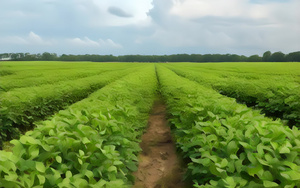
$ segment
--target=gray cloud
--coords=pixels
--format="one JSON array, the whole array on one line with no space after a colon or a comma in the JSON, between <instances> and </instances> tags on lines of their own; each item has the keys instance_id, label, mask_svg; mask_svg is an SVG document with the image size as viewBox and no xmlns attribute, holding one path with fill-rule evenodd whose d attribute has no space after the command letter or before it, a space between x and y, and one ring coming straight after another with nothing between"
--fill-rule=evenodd
<instances>
[{"instance_id":1,"label":"gray cloud","mask_svg":"<svg viewBox=\"0 0 300 188\"><path fill-rule=\"evenodd\" d=\"M120 55L127 54L163 54L186 53L232 53L248 55L261 54L265 51L281 51L285 53L300 50L300 25L297 7L300 5L299 0L272 0L272 3L266 0L262 0L257 4L258 0L244 1L229 0L225 2L221 0L186 0L182 1L166 0L103 0L99 1L91 0L66 0L62 1L56 0L11 0L1 2L0 11L0 53L9 52L20 52L41 53L46 51L61 54L66 53L83 54L87 53ZM209 6L201 11L200 1ZM218 2L225 3L226 7L218 6ZM179 3L188 3L183 5Z\"/></svg>"},{"instance_id":2,"label":"gray cloud","mask_svg":"<svg viewBox=\"0 0 300 188\"><path fill-rule=\"evenodd\" d=\"M156 30L150 39L159 43L169 49L178 49L194 51L198 49L198 53L234 53L247 55L260 54L267 50L276 51L281 51L287 53L292 51L296 51L300 49L300 38L296 32L300 32L300 25L294 18L298 11L294 9L298 3L294 0L288 2L280 1L280 3L264 4L264 8L267 13L262 13L253 8L247 15L239 15L239 13L235 13L230 16L226 16L225 11L223 16L223 10L217 11L223 7L212 7L214 10L213 14L209 11L207 17L197 11L196 3L201 2L209 3L208 1L200 0L191 0L179 1L165 0L167 1L153 0L154 8L149 11L149 15L152 19ZM172 9L177 2L189 2L191 8L194 2L194 13L190 11L180 10L182 7L179 6L177 12ZM245 4L233 4L234 1L227 2L233 5L233 9L239 6L243 8L252 7L251 3ZM219 1L213 0L212 4ZM283 5L286 9L280 9Z\"/></svg>"},{"instance_id":3,"label":"gray cloud","mask_svg":"<svg viewBox=\"0 0 300 188\"><path fill-rule=\"evenodd\" d=\"M133 15L126 12L120 8L119 7L111 6L108 8L108 12L116 16L121 17L127 18L129 17L133 17Z\"/></svg>"}]
</instances>

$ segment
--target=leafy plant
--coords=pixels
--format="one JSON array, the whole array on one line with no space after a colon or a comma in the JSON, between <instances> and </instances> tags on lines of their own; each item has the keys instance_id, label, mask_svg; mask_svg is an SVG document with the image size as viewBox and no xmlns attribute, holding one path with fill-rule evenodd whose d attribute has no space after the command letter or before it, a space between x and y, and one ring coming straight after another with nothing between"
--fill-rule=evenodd
<instances>
[{"instance_id":1,"label":"leafy plant","mask_svg":"<svg viewBox=\"0 0 300 188\"><path fill-rule=\"evenodd\" d=\"M168 110L170 114L170 122L174 132L176 139L177 146L183 154L185 158L189 160L186 178L191 179L196 187L289 187L300 186L300 152L299 148L300 144L300 131L295 127L291 129L285 126L280 122L266 118L257 111L248 108L244 105L236 103L235 100L223 96L208 87L204 87L193 81L180 77L173 72L158 65L158 75L162 94L167 102Z\"/></svg>"},{"instance_id":2,"label":"leafy plant","mask_svg":"<svg viewBox=\"0 0 300 188\"><path fill-rule=\"evenodd\" d=\"M1 94L0 105L1 103L0 112L0 119L1 125L0 127L1 141L5 141L10 140L19 136L18 128L22 131L30 129L34 126L35 121L43 120L47 117L75 102L83 99L93 92L111 82L112 82L133 71L131 68L120 71L115 71L104 73L103 74L80 79L56 83L57 84L50 84L42 85L37 87L21 88L6 92Z\"/></svg>"},{"instance_id":3,"label":"leafy plant","mask_svg":"<svg viewBox=\"0 0 300 188\"><path fill-rule=\"evenodd\" d=\"M185 68L184 69L173 66L167 66L180 75L204 85L211 87L226 96L235 98L239 102L247 104L249 106L261 108L263 113L272 117L280 118L287 121L290 127L295 126L300 126L300 85L294 80L285 75L279 75L273 76L254 73L248 75L240 71L234 74L233 73L224 71L220 72L215 70L211 71L200 69L193 70Z\"/></svg>"},{"instance_id":4,"label":"leafy plant","mask_svg":"<svg viewBox=\"0 0 300 188\"><path fill-rule=\"evenodd\" d=\"M0 187L126 187L131 184L134 180L130 173L137 169L137 156L140 150L139 144L141 135L146 125L147 118L156 94L157 84L153 65L149 65L137 72L130 74L119 80L108 85L94 93L87 98L70 106L68 109L61 111L52 117L51 120L39 122L37 126L33 131L29 131L18 140L10 141L14 146L11 152L0 151Z\"/></svg>"}]
</instances>

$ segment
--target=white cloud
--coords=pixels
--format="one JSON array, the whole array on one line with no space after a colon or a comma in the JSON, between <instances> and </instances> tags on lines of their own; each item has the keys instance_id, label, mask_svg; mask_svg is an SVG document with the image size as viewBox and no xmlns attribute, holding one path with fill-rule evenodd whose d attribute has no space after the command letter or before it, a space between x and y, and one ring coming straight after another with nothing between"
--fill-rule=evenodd
<instances>
[{"instance_id":1,"label":"white cloud","mask_svg":"<svg viewBox=\"0 0 300 188\"><path fill-rule=\"evenodd\" d=\"M9 44L26 45L38 45L42 46L47 45L52 45L54 41L49 40L45 40L40 37L40 36L35 33L31 31L27 36L10 36L2 37L1 36L0 41L5 44L11 43Z\"/></svg>"},{"instance_id":2,"label":"white cloud","mask_svg":"<svg viewBox=\"0 0 300 188\"><path fill-rule=\"evenodd\" d=\"M29 43L42 44L48 44L46 43L50 44L47 42L43 41L43 39L38 35L31 31L28 36L28 41Z\"/></svg>"},{"instance_id":3,"label":"white cloud","mask_svg":"<svg viewBox=\"0 0 300 188\"><path fill-rule=\"evenodd\" d=\"M77 47L86 47L103 48L122 48L122 45L119 44L114 42L114 41L110 39L105 39L107 40L100 39L96 41L92 40L87 37L82 38L84 39L78 38L69 39L65 40L71 45L75 45Z\"/></svg>"},{"instance_id":4,"label":"white cloud","mask_svg":"<svg viewBox=\"0 0 300 188\"><path fill-rule=\"evenodd\" d=\"M75 38L67 40L71 45L80 46L91 46L98 47L101 45L95 41L91 40L87 37L82 38L84 39L76 38Z\"/></svg>"},{"instance_id":5,"label":"white cloud","mask_svg":"<svg viewBox=\"0 0 300 188\"><path fill-rule=\"evenodd\" d=\"M165 46L170 48L175 47L178 49L182 48L193 47L206 50L213 53L236 53L248 55L255 53L262 53L266 50L273 50L287 52L296 51L300 49L300 38L298 34L300 31L299 15L298 10L294 7L299 7L299 1L295 0L287 1L266 1L259 3L255 3L250 0L174 0L164 1L154 0L154 9L149 12L157 29L149 38L141 38L145 41L149 40L156 41ZM137 41L141 43L141 39ZM204 53L200 51L197 53Z\"/></svg>"},{"instance_id":6,"label":"white cloud","mask_svg":"<svg viewBox=\"0 0 300 188\"><path fill-rule=\"evenodd\" d=\"M273 2L271 1L267 3L254 3L249 0L191 0L175 0L172 8L170 11L171 14L177 15L181 17L192 19L211 16L215 17L219 17L228 18L233 17L258 19L271 18L272 10L280 8L282 10L283 6L284 6L283 2L277 2L279 1ZM282 11L287 11L286 9Z\"/></svg>"}]
</instances>

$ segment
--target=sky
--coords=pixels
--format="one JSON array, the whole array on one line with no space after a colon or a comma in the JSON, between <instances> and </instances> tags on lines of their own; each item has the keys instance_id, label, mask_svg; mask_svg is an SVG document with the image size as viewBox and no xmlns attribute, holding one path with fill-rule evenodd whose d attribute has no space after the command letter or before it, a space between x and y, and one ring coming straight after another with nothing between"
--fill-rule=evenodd
<instances>
[{"instance_id":1,"label":"sky","mask_svg":"<svg viewBox=\"0 0 300 188\"><path fill-rule=\"evenodd\" d=\"M300 51L300 10L300 0L294 0L25 0L0 0L0 53L27 53L40 53L47 52L60 54L75 54L126 55L133 54L149 55L190 54L227 54L252 55L256 54L261 55L266 51L287 53L291 52Z\"/></svg>"}]
</instances>

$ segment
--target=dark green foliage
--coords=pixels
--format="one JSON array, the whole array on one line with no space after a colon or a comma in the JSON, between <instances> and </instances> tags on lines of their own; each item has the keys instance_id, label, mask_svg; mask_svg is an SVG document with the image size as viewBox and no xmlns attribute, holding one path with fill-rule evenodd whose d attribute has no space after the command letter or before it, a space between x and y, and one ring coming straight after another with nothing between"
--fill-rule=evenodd
<instances>
[{"instance_id":1,"label":"dark green foliage","mask_svg":"<svg viewBox=\"0 0 300 188\"><path fill-rule=\"evenodd\" d=\"M286 58L286 61L295 62L300 62L300 51L296 52L294 52L287 54L285 58Z\"/></svg>"},{"instance_id":2,"label":"dark green foliage","mask_svg":"<svg viewBox=\"0 0 300 188\"><path fill-rule=\"evenodd\" d=\"M261 62L262 60L263 59L259 56L257 55L253 55L249 57L248 60L250 62Z\"/></svg>"},{"instance_id":3,"label":"dark green foliage","mask_svg":"<svg viewBox=\"0 0 300 188\"><path fill-rule=\"evenodd\" d=\"M219 94L210 88L204 87L197 83L178 76L173 72L161 66L157 69L162 94L167 103L167 108L171 118L170 122L174 132L176 139L177 146L183 154L185 158L189 159L187 178L195 182L194 187L300 187L300 132L295 126L292 130L278 121L273 121L259 114L259 112L248 108L244 105L236 103L234 99L227 98Z\"/></svg>"},{"instance_id":4,"label":"dark green foliage","mask_svg":"<svg viewBox=\"0 0 300 188\"><path fill-rule=\"evenodd\" d=\"M299 84L278 75L274 76L266 76L264 77L259 74L252 74L248 76L244 73L230 74L229 71L227 77L225 71L219 73L216 71L208 73L200 69L198 70L182 69L175 66L168 66L178 74L187 78L198 82L204 85L211 87L220 93L229 97L235 98L239 102L244 103L250 106L262 109L262 113L275 118L280 118L287 121L287 122L290 127L295 126L300 126L300 89Z\"/></svg>"},{"instance_id":5,"label":"dark green foliage","mask_svg":"<svg viewBox=\"0 0 300 188\"><path fill-rule=\"evenodd\" d=\"M270 51L268 51L263 54L263 57L256 55L252 55L248 57L243 55L231 54L183 54L161 55L124 55L120 56L106 55L94 55L89 54L81 55L69 55L65 54L58 56L54 53L45 52L42 54L12 54L12 60L17 61L82 61L105 62L262 62L260 61L269 62L297 61L300 62L299 56L299 52L293 52L287 55L280 52L276 52L272 55ZM3 56L7 56L5 53Z\"/></svg>"},{"instance_id":6,"label":"dark green foliage","mask_svg":"<svg viewBox=\"0 0 300 188\"><path fill-rule=\"evenodd\" d=\"M60 110L75 102L85 98L91 93L111 82L131 72L133 70L129 70L108 72L103 74L80 79L62 82L55 84L47 84L35 87L20 88L3 93L2 92L0 101L1 105L0 112L0 117L1 125L0 127L1 141L9 140L13 138L17 138L19 133L18 129L25 131L33 128L35 120L36 121L42 120Z\"/></svg>"},{"instance_id":7,"label":"dark green foliage","mask_svg":"<svg viewBox=\"0 0 300 188\"><path fill-rule=\"evenodd\" d=\"M269 57L269 61L272 62L284 62L285 60L285 54L281 52L276 52L270 55L272 56Z\"/></svg>"},{"instance_id":8,"label":"dark green foliage","mask_svg":"<svg viewBox=\"0 0 300 188\"><path fill-rule=\"evenodd\" d=\"M9 70L0 70L0 76L4 76L13 74L13 72Z\"/></svg>"},{"instance_id":9,"label":"dark green foliage","mask_svg":"<svg viewBox=\"0 0 300 188\"><path fill-rule=\"evenodd\" d=\"M140 150L139 144L141 135L145 128L149 112L155 98L157 87L157 82L154 70L154 66L150 65L141 70L131 74L110 84L81 101L72 105L67 109L58 113L48 121L40 122L34 130L28 132L18 140L10 141L14 146L11 152L0 151L0 187L96 187L108 187L112 188L119 187L127 187L134 182L131 173L137 169L137 155Z\"/></svg>"},{"instance_id":10,"label":"dark green foliage","mask_svg":"<svg viewBox=\"0 0 300 188\"><path fill-rule=\"evenodd\" d=\"M269 60L271 56L271 52L270 51L266 51L263 55L262 60L264 62L269 62Z\"/></svg>"}]
</instances>

